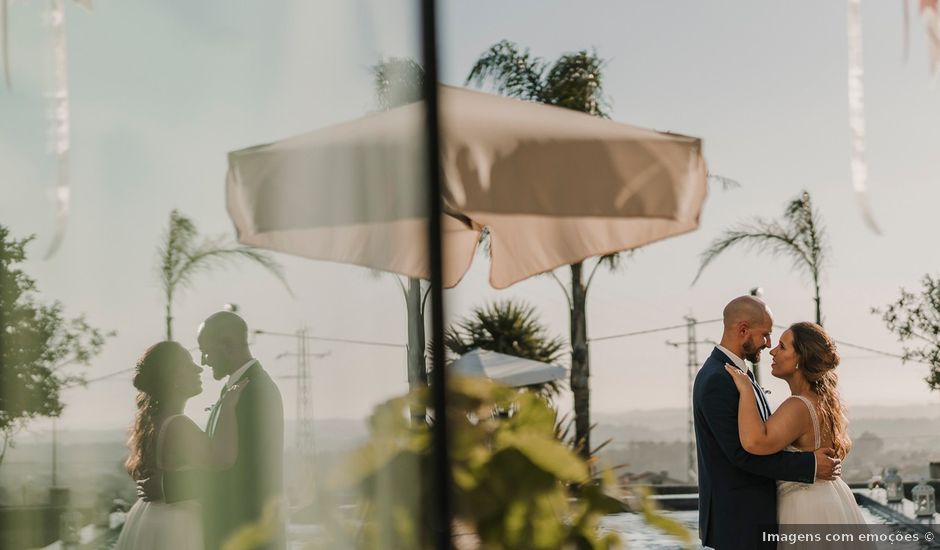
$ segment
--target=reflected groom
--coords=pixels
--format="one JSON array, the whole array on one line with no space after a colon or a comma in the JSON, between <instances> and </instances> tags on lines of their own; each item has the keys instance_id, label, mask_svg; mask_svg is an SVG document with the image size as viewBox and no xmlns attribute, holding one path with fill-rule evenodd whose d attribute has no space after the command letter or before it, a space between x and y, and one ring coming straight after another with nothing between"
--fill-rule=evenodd
<instances>
[{"instance_id":1,"label":"reflected groom","mask_svg":"<svg viewBox=\"0 0 940 550\"><path fill-rule=\"evenodd\" d=\"M203 508L206 530L206 547L213 550L241 528L261 522L266 508L282 505L283 485L283 407L280 393L272 379L252 355L248 343L248 329L244 320L233 312L221 311L210 316L199 326L198 339L203 365L211 367L215 380L227 378L222 393L243 379L248 382L236 408L238 439L238 454L234 465L228 469L211 473L211 484ZM259 548L274 550L284 549L283 522L278 517L272 540ZM219 402L213 407L206 430L209 437L213 437ZM172 499L168 490L167 501Z\"/></svg>"}]
</instances>

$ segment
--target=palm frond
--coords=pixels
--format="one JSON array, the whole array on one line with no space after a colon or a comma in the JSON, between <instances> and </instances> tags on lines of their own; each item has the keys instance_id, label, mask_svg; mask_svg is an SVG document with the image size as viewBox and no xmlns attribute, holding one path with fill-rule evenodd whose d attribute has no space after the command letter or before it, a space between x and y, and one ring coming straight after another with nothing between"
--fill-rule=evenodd
<instances>
[{"instance_id":1,"label":"palm frond","mask_svg":"<svg viewBox=\"0 0 940 550\"><path fill-rule=\"evenodd\" d=\"M604 118L610 118L610 104L603 91L603 68L607 63L594 52L582 50L577 52L563 54L549 69L545 79L545 95L547 103Z\"/></svg>"},{"instance_id":2,"label":"palm frond","mask_svg":"<svg viewBox=\"0 0 940 550\"><path fill-rule=\"evenodd\" d=\"M239 260L247 260L261 266L281 281L287 291L293 296L292 292L280 264L268 253L251 247L226 245L216 240L207 240L189 255L188 255L175 274L174 289L187 288L191 286L194 277L198 274L217 268L229 265Z\"/></svg>"},{"instance_id":3,"label":"palm frond","mask_svg":"<svg viewBox=\"0 0 940 550\"><path fill-rule=\"evenodd\" d=\"M615 273L621 270L626 259L631 258L635 253L637 249L630 249L630 250L604 255L598 258L589 275L585 284L585 292L589 291L593 280L599 268L604 267L610 272Z\"/></svg>"},{"instance_id":4,"label":"palm frond","mask_svg":"<svg viewBox=\"0 0 940 550\"><path fill-rule=\"evenodd\" d=\"M710 182L715 182L720 184L724 190L736 189L742 187L742 184L736 180L717 174L711 173L707 173L707 180Z\"/></svg>"},{"instance_id":5,"label":"palm frond","mask_svg":"<svg viewBox=\"0 0 940 550\"><path fill-rule=\"evenodd\" d=\"M376 98L380 109L386 110L417 101L423 97L423 89L425 74L423 66L412 58L389 57L370 67L373 76Z\"/></svg>"},{"instance_id":6,"label":"palm frond","mask_svg":"<svg viewBox=\"0 0 940 550\"><path fill-rule=\"evenodd\" d=\"M600 444L593 449L592 449L590 454L593 456L597 456L601 450L602 450L606 447L613 442L613 438L608 438Z\"/></svg>"},{"instance_id":7,"label":"palm frond","mask_svg":"<svg viewBox=\"0 0 940 550\"><path fill-rule=\"evenodd\" d=\"M162 241L157 250L158 258L157 266L160 279L165 293L171 293L174 286L175 274L192 250L194 241L198 233L193 222L174 208L170 214L169 224L163 236Z\"/></svg>"},{"instance_id":8,"label":"palm frond","mask_svg":"<svg viewBox=\"0 0 940 550\"><path fill-rule=\"evenodd\" d=\"M623 265L623 253L616 253L604 255L598 258L596 265L604 267L611 271L616 271Z\"/></svg>"},{"instance_id":9,"label":"palm frond","mask_svg":"<svg viewBox=\"0 0 940 550\"><path fill-rule=\"evenodd\" d=\"M829 250L825 231L818 213L813 207L809 193L805 190L787 205L784 215L794 235L797 235L805 252L810 260L811 271L815 278L828 260Z\"/></svg>"},{"instance_id":10,"label":"palm frond","mask_svg":"<svg viewBox=\"0 0 940 550\"><path fill-rule=\"evenodd\" d=\"M544 93L543 76L546 66L545 62L540 58L532 57L528 49L521 50L514 42L503 40L492 46L478 58L467 77L465 83L483 87L489 82L497 93L525 100L543 102L545 97Z\"/></svg>"},{"instance_id":11,"label":"palm frond","mask_svg":"<svg viewBox=\"0 0 940 550\"><path fill-rule=\"evenodd\" d=\"M792 258L796 268L809 269L810 259L802 248L797 236L792 234L776 223L758 220L752 225L743 225L726 231L709 245L707 249L701 254L701 264L692 284L696 283L707 266L728 249L737 246L742 245L749 249L755 249L759 252L766 252L776 256L788 256Z\"/></svg>"},{"instance_id":12,"label":"palm frond","mask_svg":"<svg viewBox=\"0 0 940 550\"><path fill-rule=\"evenodd\" d=\"M492 303L481 307L474 308L471 313L446 329L444 335L444 347L454 355L462 355L474 349L482 349L554 364L562 358L565 345L563 339L550 336L546 327L541 324L533 307L527 304L507 300Z\"/></svg>"},{"instance_id":13,"label":"palm frond","mask_svg":"<svg viewBox=\"0 0 940 550\"><path fill-rule=\"evenodd\" d=\"M492 259L492 236L488 227L483 227L478 242L478 251L482 252L487 259Z\"/></svg>"}]
</instances>

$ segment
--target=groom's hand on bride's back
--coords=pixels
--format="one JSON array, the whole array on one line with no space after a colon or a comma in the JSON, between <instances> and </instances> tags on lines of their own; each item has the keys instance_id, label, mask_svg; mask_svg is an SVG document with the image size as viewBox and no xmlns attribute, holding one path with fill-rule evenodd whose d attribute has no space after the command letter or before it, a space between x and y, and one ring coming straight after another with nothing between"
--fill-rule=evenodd
<instances>
[{"instance_id":1,"label":"groom's hand on bride's back","mask_svg":"<svg viewBox=\"0 0 940 550\"><path fill-rule=\"evenodd\" d=\"M158 501L163 499L163 493L161 480L159 475L157 474L149 477L141 479L136 482L137 494L138 498L146 502Z\"/></svg>"},{"instance_id":2,"label":"groom's hand on bride's back","mask_svg":"<svg viewBox=\"0 0 940 550\"><path fill-rule=\"evenodd\" d=\"M831 481L840 477L842 468L841 460L836 455L833 449L828 448L815 450L816 464L816 481Z\"/></svg>"}]
</instances>

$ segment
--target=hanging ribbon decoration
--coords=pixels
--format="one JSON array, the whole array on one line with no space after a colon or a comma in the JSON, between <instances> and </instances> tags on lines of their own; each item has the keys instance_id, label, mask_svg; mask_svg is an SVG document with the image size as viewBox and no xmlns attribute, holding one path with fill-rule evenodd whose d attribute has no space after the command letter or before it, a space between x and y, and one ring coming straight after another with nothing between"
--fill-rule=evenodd
<instances>
[{"instance_id":1,"label":"hanging ribbon decoration","mask_svg":"<svg viewBox=\"0 0 940 550\"><path fill-rule=\"evenodd\" d=\"M46 259L50 258L58 249L64 237L70 202L68 158L70 147L70 116L67 71L67 49L65 23L64 0L50 0L47 19L51 34L52 44L51 57L51 91L47 94L50 126L51 146L56 159L56 184L53 196L55 207L55 233L45 255Z\"/></svg>"},{"instance_id":2,"label":"hanging ribbon decoration","mask_svg":"<svg viewBox=\"0 0 940 550\"><path fill-rule=\"evenodd\" d=\"M940 8L938 8L938 0L919 0L919 11L921 15L925 20L927 38L928 40L929 66L930 74L936 76L937 70L940 66ZM907 0L902 0L903 10L903 19L904 61L907 62L909 51L909 24L910 14L909 5Z\"/></svg>"},{"instance_id":3,"label":"hanging ribbon decoration","mask_svg":"<svg viewBox=\"0 0 940 550\"><path fill-rule=\"evenodd\" d=\"M871 210L867 186L867 164L865 156L865 123L864 104L862 34L861 0L848 0L848 99L849 123L851 138L851 152L850 163L852 182L859 208L863 218L870 229L877 234L881 233Z\"/></svg>"},{"instance_id":4,"label":"hanging ribbon decoration","mask_svg":"<svg viewBox=\"0 0 940 550\"><path fill-rule=\"evenodd\" d=\"M920 0L920 10L922 17L926 19L926 27L928 43L930 74L936 76L938 68L940 65L940 9L938 9L938 0Z\"/></svg>"},{"instance_id":5,"label":"hanging ribbon decoration","mask_svg":"<svg viewBox=\"0 0 940 550\"><path fill-rule=\"evenodd\" d=\"M67 44L66 37L64 0L50 0L44 19L50 30L51 42L49 81L50 90L47 94L51 149L56 159L56 180L53 195L55 206L55 232L45 256L47 260L57 251L64 237L70 202L69 175L68 159L70 147L70 118L67 70ZM8 90L12 89L12 80L10 74L9 49L9 0L0 0L0 44L5 84ZM92 0L75 0L77 4L81 5L90 11L92 7Z\"/></svg>"},{"instance_id":6,"label":"hanging ribbon decoration","mask_svg":"<svg viewBox=\"0 0 940 550\"><path fill-rule=\"evenodd\" d=\"M4 77L7 90L11 90L11 83L9 63L8 30L8 4L9 0L0 0L0 48L2 48L2 58Z\"/></svg>"},{"instance_id":7,"label":"hanging ribbon decoration","mask_svg":"<svg viewBox=\"0 0 940 550\"><path fill-rule=\"evenodd\" d=\"M64 0L50 0L48 17L52 38L52 60L51 91L48 95L52 148L56 158L56 184L53 195L55 206L55 232L44 259L52 257L58 249L64 237L70 204L69 167L70 135L70 113L67 71L67 42L66 37ZM75 0L77 4L81 5L90 11L93 7L92 0Z\"/></svg>"}]
</instances>

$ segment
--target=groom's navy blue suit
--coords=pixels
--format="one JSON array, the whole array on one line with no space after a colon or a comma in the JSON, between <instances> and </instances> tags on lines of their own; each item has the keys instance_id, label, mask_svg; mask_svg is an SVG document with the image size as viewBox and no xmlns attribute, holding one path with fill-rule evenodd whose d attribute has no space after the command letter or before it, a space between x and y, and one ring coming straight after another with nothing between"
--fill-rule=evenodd
<instances>
[{"instance_id":1,"label":"groom's navy blue suit","mask_svg":"<svg viewBox=\"0 0 940 550\"><path fill-rule=\"evenodd\" d=\"M776 480L782 480L812 483L815 477L815 458L812 452L797 453L781 452L767 456L758 456L747 453L741 445L737 421L739 401L739 393L731 377L724 368L724 364L733 364L732 360L716 348L696 376L693 392L693 409L698 461L700 535L703 545L720 550L750 550L762 548L776 549L776 542L762 540L760 530L769 528L775 531L777 510Z\"/></svg>"}]
</instances>

